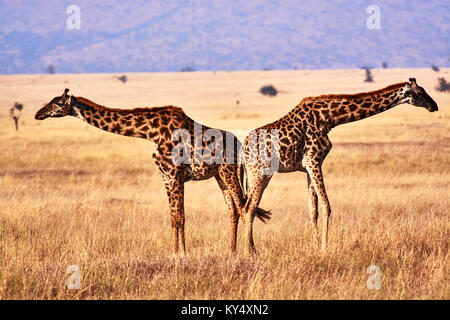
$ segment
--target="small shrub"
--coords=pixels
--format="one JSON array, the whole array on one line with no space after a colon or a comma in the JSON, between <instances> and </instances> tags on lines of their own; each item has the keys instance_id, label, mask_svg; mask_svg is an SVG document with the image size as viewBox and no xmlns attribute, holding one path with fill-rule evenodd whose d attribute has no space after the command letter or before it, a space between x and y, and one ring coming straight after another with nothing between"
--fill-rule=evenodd
<instances>
[{"instance_id":1,"label":"small shrub","mask_svg":"<svg viewBox=\"0 0 450 320\"><path fill-rule=\"evenodd\" d=\"M125 75L121 75L123 76L118 77L118 80L125 84L127 81L127 76Z\"/></svg>"},{"instance_id":2,"label":"small shrub","mask_svg":"<svg viewBox=\"0 0 450 320\"><path fill-rule=\"evenodd\" d=\"M55 69L53 65L48 65L46 68L47 73L49 74L53 74L55 73Z\"/></svg>"},{"instance_id":3,"label":"small shrub","mask_svg":"<svg viewBox=\"0 0 450 320\"><path fill-rule=\"evenodd\" d=\"M450 92L450 82L447 82L445 78L438 78L438 85L436 86L436 90L440 92Z\"/></svg>"},{"instance_id":4,"label":"small shrub","mask_svg":"<svg viewBox=\"0 0 450 320\"><path fill-rule=\"evenodd\" d=\"M436 65L432 65L431 68L433 71L438 72L440 71L440 68Z\"/></svg>"},{"instance_id":5,"label":"small shrub","mask_svg":"<svg viewBox=\"0 0 450 320\"><path fill-rule=\"evenodd\" d=\"M261 87L260 92L261 94L271 96L276 96L278 93L277 89L273 86L272 85L269 85Z\"/></svg>"},{"instance_id":6,"label":"small shrub","mask_svg":"<svg viewBox=\"0 0 450 320\"><path fill-rule=\"evenodd\" d=\"M195 71L194 68L190 67L185 67L181 69L180 68L180 72L191 72Z\"/></svg>"},{"instance_id":7,"label":"small shrub","mask_svg":"<svg viewBox=\"0 0 450 320\"><path fill-rule=\"evenodd\" d=\"M387 69L388 67L388 63L386 62L382 62L382 67L383 69Z\"/></svg>"},{"instance_id":8,"label":"small shrub","mask_svg":"<svg viewBox=\"0 0 450 320\"><path fill-rule=\"evenodd\" d=\"M366 77L364 81L365 82L374 82L373 77L371 73L371 68L369 67L362 67L362 69L364 69L366 73Z\"/></svg>"}]
</instances>

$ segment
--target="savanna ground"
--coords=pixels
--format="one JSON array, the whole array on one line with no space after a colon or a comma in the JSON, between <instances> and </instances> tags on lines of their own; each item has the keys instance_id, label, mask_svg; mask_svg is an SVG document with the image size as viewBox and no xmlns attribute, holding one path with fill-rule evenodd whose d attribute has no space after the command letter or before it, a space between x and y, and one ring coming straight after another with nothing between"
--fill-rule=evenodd
<instances>
[{"instance_id":1,"label":"savanna ground","mask_svg":"<svg viewBox=\"0 0 450 320\"><path fill-rule=\"evenodd\" d=\"M0 299L362 299L450 299L449 273L450 95L434 91L438 76L450 77L449 69L441 69L439 74L430 69L400 70L373 70L375 83L365 83L363 70L305 71L212 72L144 74L128 74L128 83L122 84L113 74L71 75L32 75L0 76ZM39 123L33 119L35 110L68 87L72 93L111 107L156 106L170 104L179 105L194 119L212 127L234 130L242 138L244 131L274 121L295 106L303 97L328 93L352 93L374 90L396 82L406 81L412 75L440 105L437 114L407 104L362 121L335 128L330 134L334 147L324 163L325 181L332 209L329 250L324 256L319 253L309 223L305 173L278 174L273 178L262 199L261 207L273 210L273 218L267 225L255 221L255 238L258 254L256 259L246 258L241 235L236 256L230 255L228 217L222 195L215 180L186 183L186 225L187 257L176 259L171 254L171 233L167 200L161 177L151 158L153 145L147 141L114 135L92 127L74 118L48 119ZM381 269L381 290L368 290L366 268L375 264ZM69 265L79 265L81 272L81 289L72 291L66 288ZM8 116L8 110L17 101L25 105L18 134ZM272 84L281 91L276 97L264 97L257 91L265 84Z\"/></svg>"}]
</instances>

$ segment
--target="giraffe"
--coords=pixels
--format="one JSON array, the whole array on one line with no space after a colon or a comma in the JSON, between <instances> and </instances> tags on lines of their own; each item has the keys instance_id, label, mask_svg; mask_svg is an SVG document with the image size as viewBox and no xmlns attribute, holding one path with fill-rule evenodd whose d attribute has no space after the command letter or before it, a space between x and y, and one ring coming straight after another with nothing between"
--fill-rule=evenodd
<instances>
[{"instance_id":1,"label":"giraffe","mask_svg":"<svg viewBox=\"0 0 450 320\"><path fill-rule=\"evenodd\" d=\"M65 89L62 95L54 98L48 103L38 110L35 116L35 120L43 120L50 117L74 116L102 130L126 136L147 139L156 144L156 148L153 154L153 158L162 175L169 201L171 222L173 237L173 251L176 256L179 251L179 244L184 255L186 254L185 241L184 182L215 178L223 194L230 217L231 231L231 252L236 252L238 222L246 199L243 189L243 181L245 170L244 165L238 163L238 151L241 145L240 141L230 132L211 128L202 125L188 117L181 108L173 106L127 109L114 109L99 105L83 97L76 97L68 94L69 89ZM263 222L270 218L270 212L258 208L255 214Z\"/></svg>"},{"instance_id":2,"label":"giraffe","mask_svg":"<svg viewBox=\"0 0 450 320\"><path fill-rule=\"evenodd\" d=\"M259 204L264 191L275 171L282 173L287 172L301 171L307 173L309 213L315 236L320 246L321 252L326 251L328 236L328 228L331 211L325 188L322 170L322 163L333 146L327 135L331 129L339 125L363 119L378 113L385 111L403 103L408 103L414 106L423 107L431 112L437 111L438 107L436 103L425 91L422 87L418 86L415 78L410 78L408 82L397 83L376 91L354 94L336 94L305 98L287 114L278 120L254 130L245 139L240 155L245 161L248 183L247 200L244 208L245 212L243 218L248 253L256 253L253 240L253 222L256 208ZM263 150L267 156L277 159L277 170L270 169L267 161L254 161ZM321 240L318 227L319 206L322 219ZM267 131L276 132L276 135L267 135Z\"/></svg>"}]
</instances>

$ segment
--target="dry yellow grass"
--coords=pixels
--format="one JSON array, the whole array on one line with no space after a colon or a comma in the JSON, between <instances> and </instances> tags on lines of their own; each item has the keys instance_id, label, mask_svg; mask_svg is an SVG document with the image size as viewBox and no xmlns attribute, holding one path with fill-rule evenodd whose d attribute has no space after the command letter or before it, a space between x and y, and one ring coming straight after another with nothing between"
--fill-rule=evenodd
<instances>
[{"instance_id":1,"label":"dry yellow grass","mask_svg":"<svg viewBox=\"0 0 450 320\"><path fill-rule=\"evenodd\" d=\"M373 72L376 83L363 83L363 70L308 71L210 72L160 74L128 74L128 82L124 85L110 74L88 75L34 75L0 76L0 299L118 299L450 299L449 273L450 95L436 92L437 74L430 69L410 70L377 70ZM186 183L186 236L188 256L178 260L171 256L171 235L167 201L161 178L150 156L153 148L150 142L110 134L89 126L74 118L53 119L37 122L32 118L36 109L68 87L72 94L84 96L105 106L126 107L173 104L181 106L193 118L210 126L235 130L242 137L244 131L275 120L287 112L305 96L329 93L349 93L373 90L397 82L405 81L413 75L439 105L439 112L430 114L426 110L404 105L368 119L336 128L330 134L334 146L324 165L325 181L332 208L329 251L322 256L313 240L308 218L306 177L303 173L279 174L274 177L264 195L261 207L273 210L273 219L266 225L255 222L255 240L259 255L257 259L245 258L242 240L238 239L238 256L230 255L228 218L222 195L214 180ZM19 133L15 132L7 110L16 101L24 103L25 109ZM81 290L68 290L66 269L69 265L78 265L81 270ZM381 290L368 290L366 268L373 264L381 268ZM271 83L282 92L274 99L258 94L259 87ZM449 69L442 69L439 76L449 76Z\"/></svg>"}]
</instances>

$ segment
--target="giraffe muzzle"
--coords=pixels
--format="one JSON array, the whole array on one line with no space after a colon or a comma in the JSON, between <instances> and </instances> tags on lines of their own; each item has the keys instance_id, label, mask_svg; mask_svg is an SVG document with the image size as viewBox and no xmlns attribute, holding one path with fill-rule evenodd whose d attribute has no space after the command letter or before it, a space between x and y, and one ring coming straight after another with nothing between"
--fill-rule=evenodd
<instances>
[{"instance_id":1,"label":"giraffe muzzle","mask_svg":"<svg viewBox=\"0 0 450 320\"><path fill-rule=\"evenodd\" d=\"M35 120L43 120L47 118L48 116L49 115L43 112L42 113L40 109L36 114L35 116Z\"/></svg>"},{"instance_id":2,"label":"giraffe muzzle","mask_svg":"<svg viewBox=\"0 0 450 320\"><path fill-rule=\"evenodd\" d=\"M438 111L438 107L436 103L433 104L426 109L430 112L434 112Z\"/></svg>"}]
</instances>

